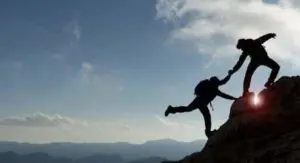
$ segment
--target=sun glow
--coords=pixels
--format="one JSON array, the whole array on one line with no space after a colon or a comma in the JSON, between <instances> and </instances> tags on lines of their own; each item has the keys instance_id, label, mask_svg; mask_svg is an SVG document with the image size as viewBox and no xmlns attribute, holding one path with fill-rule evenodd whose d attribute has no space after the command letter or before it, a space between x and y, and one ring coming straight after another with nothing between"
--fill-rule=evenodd
<instances>
[{"instance_id":1,"label":"sun glow","mask_svg":"<svg viewBox=\"0 0 300 163\"><path fill-rule=\"evenodd\" d=\"M258 105L262 102L261 101L260 97L256 94L254 94L253 97L252 101L254 105Z\"/></svg>"}]
</instances>

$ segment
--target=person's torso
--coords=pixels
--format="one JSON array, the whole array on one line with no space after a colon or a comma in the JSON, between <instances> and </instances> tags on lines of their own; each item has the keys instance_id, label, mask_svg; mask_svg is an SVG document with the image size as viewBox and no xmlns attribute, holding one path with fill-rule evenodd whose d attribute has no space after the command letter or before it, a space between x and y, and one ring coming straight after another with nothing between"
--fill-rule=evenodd
<instances>
[{"instance_id":1,"label":"person's torso","mask_svg":"<svg viewBox=\"0 0 300 163\"><path fill-rule=\"evenodd\" d=\"M268 57L268 55L263 45L254 41L255 40L247 40L246 47L244 48L243 49L244 52L253 59L259 59L263 58Z\"/></svg>"},{"instance_id":2,"label":"person's torso","mask_svg":"<svg viewBox=\"0 0 300 163\"><path fill-rule=\"evenodd\" d=\"M207 104L214 100L214 99L217 95L218 90L218 86L217 84L210 81L208 81L205 85L204 90L202 87L202 89L197 91L196 95L201 98L202 101L206 104Z\"/></svg>"},{"instance_id":3,"label":"person's torso","mask_svg":"<svg viewBox=\"0 0 300 163\"><path fill-rule=\"evenodd\" d=\"M218 87L217 86L213 86L208 93L207 91L206 94L207 92L206 97L202 97L205 98L207 104L208 103L209 103L215 99L217 95L218 89Z\"/></svg>"}]
</instances>

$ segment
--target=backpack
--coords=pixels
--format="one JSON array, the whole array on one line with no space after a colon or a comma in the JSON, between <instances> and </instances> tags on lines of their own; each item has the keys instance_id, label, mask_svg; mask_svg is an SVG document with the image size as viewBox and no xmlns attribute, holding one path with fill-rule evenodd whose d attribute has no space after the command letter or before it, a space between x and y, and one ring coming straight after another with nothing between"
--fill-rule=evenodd
<instances>
[{"instance_id":1,"label":"backpack","mask_svg":"<svg viewBox=\"0 0 300 163\"><path fill-rule=\"evenodd\" d=\"M204 80L203 80L198 83L194 90L194 94L198 96L199 96L204 93L208 91L209 91L209 89L211 86L210 80L208 79Z\"/></svg>"},{"instance_id":2,"label":"backpack","mask_svg":"<svg viewBox=\"0 0 300 163\"><path fill-rule=\"evenodd\" d=\"M203 80L198 83L194 90L194 94L198 96L202 95L201 94L203 95L204 92L204 94L209 91L210 91L211 83L209 79L205 79L207 80ZM214 110L212 103L211 102L209 103L212 110Z\"/></svg>"}]
</instances>

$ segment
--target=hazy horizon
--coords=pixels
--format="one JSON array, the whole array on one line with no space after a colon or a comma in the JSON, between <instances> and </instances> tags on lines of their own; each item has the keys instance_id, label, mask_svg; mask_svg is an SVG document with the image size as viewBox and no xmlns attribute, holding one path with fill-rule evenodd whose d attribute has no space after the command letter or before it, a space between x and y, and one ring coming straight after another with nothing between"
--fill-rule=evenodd
<instances>
[{"instance_id":1,"label":"hazy horizon","mask_svg":"<svg viewBox=\"0 0 300 163\"><path fill-rule=\"evenodd\" d=\"M206 139L198 139L186 141L179 140L167 138L163 139L159 139L147 140L143 142L135 142L117 141L83 141L58 141L40 142L29 142L23 141L25 142L19 141L6 141L0 140L0 143L7 143L5 142L11 143L28 144L58 144L62 143L81 144L95 144L100 143L98 144L105 143L113 144L116 143L126 143L136 145L140 145L145 144L151 142L168 141L183 143L190 143L202 141L206 141Z\"/></svg>"}]
</instances>

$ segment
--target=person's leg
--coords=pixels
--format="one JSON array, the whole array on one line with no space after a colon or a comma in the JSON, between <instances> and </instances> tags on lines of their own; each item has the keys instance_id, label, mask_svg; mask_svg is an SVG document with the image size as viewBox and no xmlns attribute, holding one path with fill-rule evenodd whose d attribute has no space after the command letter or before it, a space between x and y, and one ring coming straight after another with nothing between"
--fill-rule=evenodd
<instances>
[{"instance_id":1,"label":"person's leg","mask_svg":"<svg viewBox=\"0 0 300 163\"><path fill-rule=\"evenodd\" d=\"M243 88L243 96L244 96L249 93L249 89L251 81L253 74L258 67L260 65L257 62L253 61L251 61L250 64L249 64L245 74Z\"/></svg>"},{"instance_id":2,"label":"person's leg","mask_svg":"<svg viewBox=\"0 0 300 163\"><path fill-rule=\"evenodd\" d=\"M204 106L200 108L199 109L203 116L205 124L205 133L207 137L210 137L211 135L211 116L209 110L207 106Z\"/></svg>"},{"instance_id":3,"label":"person's leg","mask_svg":"<svg viewBox=\"0 0 300 163\"><path fill-rule=\"evenodd\" d=\"M168 106L167 110L165 112L165 116L168 116L170 113L173 114L177 113L190 112L196 109L200 100L197 96L188 106L178 106L176 107Z\"/></svg>"},{"instance_id":4,"label":"person's leg","mask_svg":"<svg viewBox=\"0 0 300 163\"><path fill-rule=\"evenodd\" d=\"M268 81L265 83L265 87L267 87L271 85L271 83L272 85L277 76L280 69L280 68L279 64L270 58L268 58L263 62L263 66L264 65L270 68L271 70L271 71Z\"/></svg>"}]
</instances>

